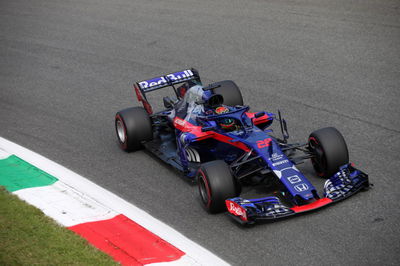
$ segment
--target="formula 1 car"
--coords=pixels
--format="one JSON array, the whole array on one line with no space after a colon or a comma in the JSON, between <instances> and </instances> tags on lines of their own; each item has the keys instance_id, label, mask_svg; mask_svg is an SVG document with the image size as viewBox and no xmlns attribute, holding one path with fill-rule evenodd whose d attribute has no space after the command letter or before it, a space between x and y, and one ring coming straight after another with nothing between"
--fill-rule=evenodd
<instances>
[{"instance_id":1,"label":"formula 1 car","mask_svg":"<svg viewBox=\"0 0 400 266\"><path fill-rule=\"evenodd\" d=\"M337 129L330 127L317 130L311 133L307 143L288 143L289 136L286 121L281 117L281 113L276 114L267 112L250 112L248 106L244 106L242 96L238 87L233 81L227 80L203 86L198 72L193 68L134 83L134 88L138 101L142 102L143 107L132 107L118 112L115 117L115 124L119 145L123 150L128 152L144 148L183 173L188 179L197 181L202 204L209 213L217 213L226 211L237 221L243 224L251 224L258 220L267 219L276 219L316 209L347 198L361 190L367 189L370 185L367 175L350 164L347 146L343 137ZM240 197L242 186L272 183L276 192L271 196L255 199L245 199ZM326 179L322 195L319 195L315 186L295 167L309 158L318 176ZM166 87L174 88L175 97L163 97L164 110L154 112L146 96L148 93ZM274 136L270 127L274 120L279 121L281 137Z\"/></svg>"}]
</instances>

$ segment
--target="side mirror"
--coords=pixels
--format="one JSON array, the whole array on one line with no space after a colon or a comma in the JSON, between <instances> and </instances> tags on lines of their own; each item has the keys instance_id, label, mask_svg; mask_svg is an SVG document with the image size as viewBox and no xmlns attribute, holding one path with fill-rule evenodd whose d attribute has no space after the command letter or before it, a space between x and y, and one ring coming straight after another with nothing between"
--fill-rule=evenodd
<instances>
[{"instance_id":1,"label":"side mirror","mask_svg":"<svg viewBox=\"0 0 400 266\"><path fill-rule=\"evenodd\" d=\"M265 114L265 112L259 112L255 114L254 117L254 118L258 118L264 116Z\"/></svg>"},{"instance_id":2,"label":"side mirror","mask_svg":"<svg viewBox=\"0 0 400 266\"><path fill-rule=\"evenodd\" d=\"M213 131L217 128L213 126L209 126L207 127L202 127L201 131L204 132Z\"/></svg>"},{"instance_id":3,"label":"side mirror","mask_svg":"<svg viewBox=\"0 0 400 266\"><path fill-rule=\"evenodd\" d=\"M168 109L173 108L174 101L173 103L173 101L170 97L166 96L167 97L163 97L163 101L164 107Z\"/></svg>"}]
</instances>

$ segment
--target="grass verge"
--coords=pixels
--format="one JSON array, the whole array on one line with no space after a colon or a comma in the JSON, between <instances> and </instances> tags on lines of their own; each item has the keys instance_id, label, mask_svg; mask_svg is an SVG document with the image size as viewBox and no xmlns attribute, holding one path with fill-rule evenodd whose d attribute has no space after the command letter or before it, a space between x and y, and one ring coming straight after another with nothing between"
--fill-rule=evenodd
<instances>
[{"instance_id":1,"label":"grass verge","mask_svg":"<svg viewBox=\"0 0 400 266\"><path fill-rule=\"evenodd\" d=\"M2 187L0 187L0 265L105 265L118 265L112 258L89 244L87 241L66 228L59 225L53 220L45 215L38 209L30 205L11 194Z\"/></svg>"}]
</instances>

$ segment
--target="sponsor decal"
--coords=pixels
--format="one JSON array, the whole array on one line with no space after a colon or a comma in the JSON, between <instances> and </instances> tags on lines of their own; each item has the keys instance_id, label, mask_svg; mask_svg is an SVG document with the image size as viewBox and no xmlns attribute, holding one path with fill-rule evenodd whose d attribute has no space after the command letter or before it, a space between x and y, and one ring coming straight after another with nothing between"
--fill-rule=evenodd
<instances>
[{"instance_id":1,"label":"sponsor decal","mask_svg":"<svg viewBox=\"0 0 400 266\"><path fill-rule=\"evenodd\" d=\"M300 177L296 175L292 176L291 176L287 178L290 183L293 184L297 183L301 181L302 181Z\"/></svg>"},{"instance_id":2,"label":"sponsor decal","mask_svg":"<svg viewBox=\"0 0 400 266\"><path fill-rule=\"evenodd\" d=\"M158 85L166 84L167 83L167 79L166 81L165 77L161 77L159 78L158 78L151 80L139 82L139 86L143 89L144 89Z\"/></svg>"},{"instance_id":3,"label":"sponsor decal","mask_svg":"<svg viewBox=\"0 0 400 266\"><path fill-rule=\"evenodd\" d=\"M273 167L280 165L285 164L283 163L287 163L290 161L286 160L283 160L272 164L272 166L275 166Z\"/></svg>"},{"instance_id":4,"label":"sponsor decal","mask_svg":"<svg viewBox=\"0 0 400 266\"><path fill-rule=\"evenodd\" d=\"M278 161L282 159L283 158L283 154L281 154L273 153L271 156L271 160L275 162L276 161Z\"/></svg>"},{"instance_id":5,"label":"sponsor decal","mask_svg":"<svg viewBox=\"0 0 400 266\"><path fill-rule=\"evenodd\" d=\"M172 73L165 76L159 77L149 80L142 81L138 83L140 87L140 88L145 89L150 88L156 86L167 84L169 82L174 82L182 80L182 81L186 80L186 79L194 76L193 72L190 70L183 70L185 71Z\"/></svg>"},{"instance_id":6,"label":"sponsor decal","mask_svg":"<svg viewBox=\"0 0 400 266\"><path fill-rule=\"evenodd\" d=\"M247 216L246 212L244 208L238 204L234 202L227 200L226 203L228 210L228 211L236 216L239 216L241 220L246 221L247 221Z\"/></svg>"},{"instance_id":7,"label":"sponsor decal","mask_svg":"<svg viewBox=\"0 0 400 266\"><path fill-rule=\"evenodd\" d=\"M307 184L304 183L294 186L295 190L299 192L301 192L305 191L309 188Z\"/></svg>"},{"instance_id":8,"label":"sponsor decal","mask_svg":"<svg viewBox=\"0 0 400 266\"><path fill-rule=\"evenodd\" d=\"M174 124L177 125L181 126L185 126L185 120L179 119L181 118L176 117L174 120Z\"/></svg>"}]
</instances>

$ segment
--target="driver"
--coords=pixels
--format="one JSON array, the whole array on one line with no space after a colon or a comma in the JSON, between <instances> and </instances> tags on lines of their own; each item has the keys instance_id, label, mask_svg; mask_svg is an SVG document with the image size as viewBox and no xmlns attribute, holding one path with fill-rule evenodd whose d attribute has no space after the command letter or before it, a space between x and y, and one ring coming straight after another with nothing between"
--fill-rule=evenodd
<instances>
[{"instance_id":1,"label":"driver","mask_svg":"<svg viewBox=\"0 0 400 266\"><path fill-rule=\"evenodd\" d=\"M213 93L211 90L203 90L203 86L196 84L189 88L185 94L183 100L178 104L176 115L191 123L195 124L197 123L196 118L202 115L218 115L222 114L227 113L234 110L234 107L229 107L223 104L223 95ZM228 132L238 130L237 122L233 119L229 118L224 118L217 122L221 129Z\"/></svg>"},{"instance_id":2,"label":"driver","mask_svg":"<svg viewBox=\"0 0 400 266\"><path fill-rule=\"evenodd\" d=\"M235 119L227 118L223 118L219 123L220 127L225 131L229 132L232 131L237 130L237 125L234 120ZM220 106L214 109L215 114L222 114L230 112L230 110L228 107L224 106Z\"/></svg>"}]
</instances>

